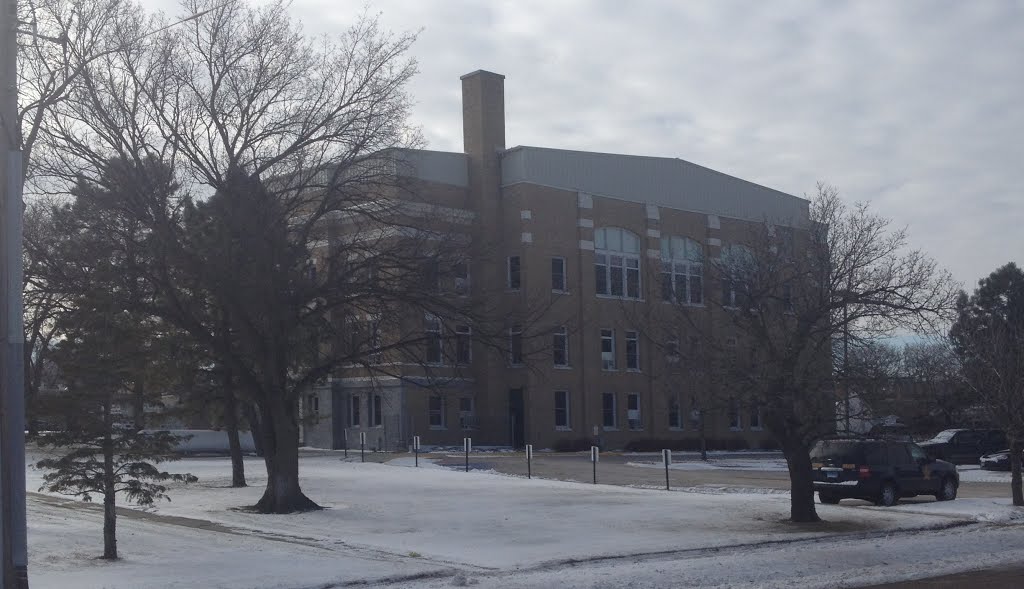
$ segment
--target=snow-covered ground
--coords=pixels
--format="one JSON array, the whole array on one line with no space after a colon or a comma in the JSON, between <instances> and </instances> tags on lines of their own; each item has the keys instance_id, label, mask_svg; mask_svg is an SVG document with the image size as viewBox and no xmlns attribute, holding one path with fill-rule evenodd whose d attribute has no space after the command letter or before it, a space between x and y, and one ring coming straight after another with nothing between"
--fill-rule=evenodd
<instances>
[{"instance_id":1,"label":"snow-covered ground","mask_svg":"<svg viewBox=\"0 0 1024 589\"><path fill-rule=\"evenodd\" d=\"M889 580L1024 561L1024 511L1011 507L1008 500L969 499L946 503L913 503L885 509L858 505L817 506L827 524L804 526L785 522L789 507L787 494L674 492L541 480L427 467L431 462L421 458L421 469L342 461L332 455L303 457L300 468L305 492L326 510L285 516L256 515L236 508L256 503L265 480L260 460L246 461L251 488L230 489L230 464L223 458L187 459L173 465L173 469L198 475L200 483L172 488L172 499L137 517L119 517L120 563L95 561L102 548L100 514L75 502L30 498L30 573L33 587L91 587L149 589L166 587L283 588L330 587L359 582L374 586L388 581L395 586L446 586L466 580L481 587L549 587L780 586L829 587ZM41 473L29 470L29 489L37 489Z\"/></svg>"}]
</instances>

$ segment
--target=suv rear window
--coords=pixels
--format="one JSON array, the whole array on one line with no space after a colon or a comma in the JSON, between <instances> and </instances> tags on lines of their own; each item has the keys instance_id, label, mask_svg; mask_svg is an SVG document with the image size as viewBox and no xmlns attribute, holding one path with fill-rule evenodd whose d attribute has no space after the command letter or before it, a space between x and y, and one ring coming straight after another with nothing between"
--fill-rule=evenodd
<instances>
[{"instance_id":1,"label":"suv rear window","mask_svg":"<svg viewBox=\"0 0 1024 589\"><path fill-rule=\"evenodd\" d=\"M811 462L829 463L833 465L850 464L864 464L864 444L856 441L832 441L824 440L815 444L810 453Z\"/></svg>"}]
</instances>

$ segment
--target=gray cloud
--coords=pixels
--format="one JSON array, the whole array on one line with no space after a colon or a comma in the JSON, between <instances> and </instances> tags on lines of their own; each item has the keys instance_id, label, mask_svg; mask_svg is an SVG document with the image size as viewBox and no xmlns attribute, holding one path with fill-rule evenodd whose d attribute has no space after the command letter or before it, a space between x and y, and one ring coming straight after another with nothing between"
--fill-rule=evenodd
<instances>
[{"instance_id":1,"label":"gray cloud","mask_svg":"<svg viewBox=\"0 0 1024 589\"><path fill-rule=\"evenodd\" d=\"M413 114L433 149L461 151L460 75L481 68L505 74L508 143L681 158L798 195L812 192L818 179L837 185L848 200L871 201L878 212L908 227L912 244L927 251L969 287L981 276L1012 259L1024 263L1024 206L1019 177L1024 166L1024 76L1020 72L1024 49L1024 3L1011 0L870 2L802 1L752 2L582 1L377 0L369 4L392 30L423 30L413 50L422 70L410 89L418 102ZM337 32L354 19L356 6L326 0L297 0L292 9L310 32Z\"/></svg>"}]
</instances>

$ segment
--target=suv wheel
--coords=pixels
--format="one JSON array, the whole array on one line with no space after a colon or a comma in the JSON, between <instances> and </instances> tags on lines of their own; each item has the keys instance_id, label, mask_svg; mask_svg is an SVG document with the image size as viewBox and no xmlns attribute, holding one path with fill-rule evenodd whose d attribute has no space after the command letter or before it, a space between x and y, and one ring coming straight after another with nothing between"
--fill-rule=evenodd
<instances>
[{"instance_id":1,"label":"suv wheel","mask_svg":"<svg viewBox=\"0 0 1024 589\"><path fill-rule=\"evenodd\" d=\"M818 491L819 499L822 504L834 505L839 503L840 498L829 493L822 492Z\"/></svg>"},{"instance_id":2,"label":"suv wheel","mask_svg":"<svg viewBox=\"0 0 1024 589\"><path fill-rule=\"evenodd\" d=\"M957 486L952 478L947 477L942 481L939 492L935 498L939 501L950 501L955 499L957 495Z\"/></svg>"},{"instance_id":3,"label":"suv wheel","mask_svg":"<svg viewBox=\"0 0 1024 589\"><path fill-rule=\"evenodd\" d=\"M897 490L894 484L889 482L883 484L876 502L878 505L887 507L895 505L898 500Z\"/></svg>"}]
</instances>

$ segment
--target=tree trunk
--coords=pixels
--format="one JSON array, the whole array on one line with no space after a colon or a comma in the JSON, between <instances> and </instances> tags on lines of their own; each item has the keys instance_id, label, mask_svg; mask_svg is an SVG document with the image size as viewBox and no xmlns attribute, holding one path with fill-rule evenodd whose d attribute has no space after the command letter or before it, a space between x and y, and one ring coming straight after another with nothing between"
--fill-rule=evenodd
<instances>
[{"instance_id":1,"label":"tree trunk","mask_svg":"<svg viewBox=\"0 0 1024 589\"><path fill-rule=\"evenodd\" d=\"M1024 506L1024 489L1022 489L1021 452L1024 445L1021 441L1013 440L1010 445L1011 483L1012 501L1014 506Z\"/></svg>"},{"instance_id":2,"label":"tree trunk","mask_svg":"<svg viewBox=\"0 0 1024 589\"><path fill-rule=\"evenodd\" d=\"M247 486L244 469L244 461L239 438L238 423L238 414L232 376L230 370L225 366L223 370L224 425L228 437L232 467L232 487L238 488Z\"/></svg>"},{"instance_id":3,"label":"tree trunk","mask_svg":"<svg viewBox=\"0 0 1024 589\"><path fill-rule=\"evenodd\" d=\"M783 450L787 463L791 485L791 521L800 523L815 522L821 521L816 512L814 497L812 469L809 453L809 449L802 444L792 442L783 444Z\"/></svg>"},{"instance_id":4,"label":"tree trunk","mask_svg":"<svg viewBox=\"0 0 1024 589\"><path fill-rule=\"evenodd\" d=\"M252 435L257 456L261 457L265 457L263 436L260 424L260 418L254 403L244 403L243 410Z\"/></svg>"},{"instance_id":5,"label":"tree trunk","mask_svg":"<svg viewBox=\"0 0 1024 589\"><path fill-rule=\"evenodd\" d=\"M304 495L301 490L298 478L298 427L294 408L289 406L280 396L267 400L269 408L264 405L260 407L261 411L260 427L262 434L268 478L265 492L254 508L257 512L280 514L321 509L318 505Z\"/></svg>"},{"instance_id":6,"label":"tree trunk","mask_svg":"<svg viewBox=\"0 0 1024 589\"><path fill-rule=\"evenodd\" d=\"M104 437L104 466L103 470L104 516L103 536L104 542L104 559L116 560L118 557L116 535L116 497L113 462L113 446L112 435L109 428ZM109 404L105 411L109 414Z\"/></svg>"}]
</instances>

